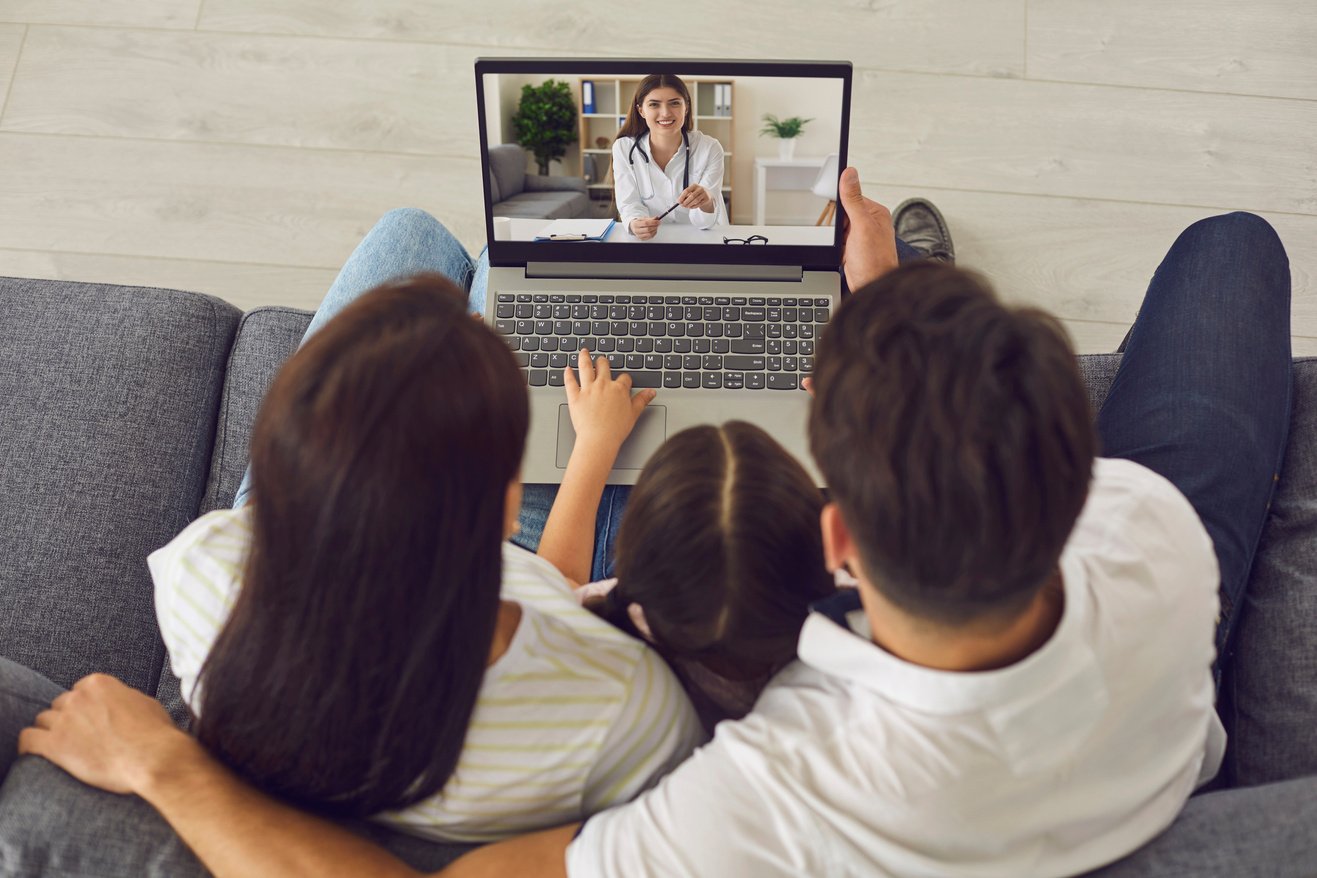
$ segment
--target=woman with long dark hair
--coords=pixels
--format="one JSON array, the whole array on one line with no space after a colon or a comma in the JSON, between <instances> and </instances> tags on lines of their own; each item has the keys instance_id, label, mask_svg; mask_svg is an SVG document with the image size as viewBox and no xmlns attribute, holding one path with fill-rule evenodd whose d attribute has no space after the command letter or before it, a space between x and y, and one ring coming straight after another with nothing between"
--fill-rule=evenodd
<instances>
[{"instance_id":1,"label":"woman with long dark hair","mask_svg":"<svg viewBox=\"0 0 1317 878\"><path fill-rule=\"evenodd\" d=\"M660 658L577 605L567 583L551 564L509 543L522 497L518 471L529 418L525 382L505 342L465 312L465 292L440 276L421 276L366 292L312 335L280 371L265 398L252 437L250 504L205 515L150 558L162 635L196 721L195 734L210 751L258 787L321 813L376 817L400 828L439 839L485 841L574 818L632 798L690 753L702 738L689 703ZM596 455L615 453L648 397L633 403L628 385L604 377L598 393L581 402L580 441Z\"/></svg>"},{"instance_id":2,"label":"woman with long dark hair","mask_svg":"<svg viewBox=\"0 0 1317 878\"><path fill-rule=\"evenodd\" d=\"M641 79L611 151L617 213L624 228L640 240L654 238L661 223L687 224L706 229L729 222L722 192L724 173L724 150L717 139L693 128L691 94L684 81L673 74L657 73Z\"/></svg>"}]
</instances>

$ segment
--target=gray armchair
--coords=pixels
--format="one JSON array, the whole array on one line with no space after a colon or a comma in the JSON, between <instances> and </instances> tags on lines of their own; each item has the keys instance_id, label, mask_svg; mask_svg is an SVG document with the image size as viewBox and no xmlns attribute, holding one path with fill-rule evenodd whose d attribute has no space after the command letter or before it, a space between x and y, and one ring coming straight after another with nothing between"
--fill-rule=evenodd
<instances>
[{"instance_id":1,"label":"gray armchair","mask_svg":"<svg viewBox=\"0 0 1317 878\"><path fill-rule=\"evenodd\" d=\"M577 177L542 176L525 173L526 152L517 144L503 144L489 148L490 185L493 216L551 219L572 218L586 215L590 207L585 181Z\"/></svg>"}]
</instances>

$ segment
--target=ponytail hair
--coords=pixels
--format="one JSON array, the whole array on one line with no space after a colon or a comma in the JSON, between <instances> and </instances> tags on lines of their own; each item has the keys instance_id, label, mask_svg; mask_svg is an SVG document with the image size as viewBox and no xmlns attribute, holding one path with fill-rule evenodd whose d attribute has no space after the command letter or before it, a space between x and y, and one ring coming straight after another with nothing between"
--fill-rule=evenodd
<instances>
[{"instance_id":1,"label":"ponytail hair","mask_svg":"<svg viewBox=\"0 0 1317 878\"><path fill-rule=\"evenodd\" d=\"M624 122L615 139L626 137L638 138L648 131L648 125L640 114L639 107L649 93L660 88L671 88L677 91L686 103L686 111L681 130L686 133L692 130L693 122L693 109L690 91L682 79L672 74L664 73L648 74L637 87Z\"/></svg>"},{"instance_id":2,"label":"ponytail hair","mask_svg":"<svg viewBox=\"0 0 1317 878\"><path fill-rule=\"evenodd\" d=\"M671 437L648 462L631 494L618 536L616 554L618 585L608 593L601 615L625 632L636 633L628 608L634 603L643 608L652 641L666 657L715 663L743 678L774 672L795 657L797 639L812 602L832 594L836 585L825 567L819 521L825 499L801 464L759 427L736 420L720 426L698 426Z\"/></svg>"}]
</instances>

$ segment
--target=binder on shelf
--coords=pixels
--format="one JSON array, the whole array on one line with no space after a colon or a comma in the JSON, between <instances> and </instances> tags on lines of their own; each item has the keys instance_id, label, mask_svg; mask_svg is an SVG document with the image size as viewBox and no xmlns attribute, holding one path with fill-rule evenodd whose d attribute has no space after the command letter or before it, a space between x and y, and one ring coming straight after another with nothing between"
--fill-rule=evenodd
<instances>
[{"instance_id":1,"label":"binder on shelf","mask_svg":"<svg viewBox=\"0 0 1317 878\"><path fill-rule=\"evenodd\" d=\"M585 79L582 83L582 96L583 112L587 114L593 114L595 109L594 82Z\"/></svg>"}]
</instances>

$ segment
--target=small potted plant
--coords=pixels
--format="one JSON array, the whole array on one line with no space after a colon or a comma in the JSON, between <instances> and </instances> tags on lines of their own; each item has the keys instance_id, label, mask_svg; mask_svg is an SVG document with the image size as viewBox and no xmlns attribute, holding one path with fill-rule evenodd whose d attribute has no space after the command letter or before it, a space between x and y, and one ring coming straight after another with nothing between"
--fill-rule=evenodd
<instances>
[{"instance_id":1,"label":"small potted plant","mask_svg":"<svg viewBox=\"0 0 1317 878\"><path fill-rule=\"evenodd\" d=\"M764 114L763 119L764 125L760 132L760 136L767 136L779 139L779 158L783 160L789 160L793 157L796 139L803 131L805 125L812 120L799 117L793 117L781 119L772 114Z\"/></svg>"},{"instance_id":2,"label":"small potted plant","mask_svg":"<svg viewBox=\"0 0 1317 878\"><path fill-rule=\"evenodd\" d=\"M566 152L566 147L577 140L577 112L574 98L567 83L549 79L539 86L523 85L519 106L511 120L515 137L519 145L533 153L541 175L549 175L551 162L562 158Z\"/></svg>"}]
</instances>

